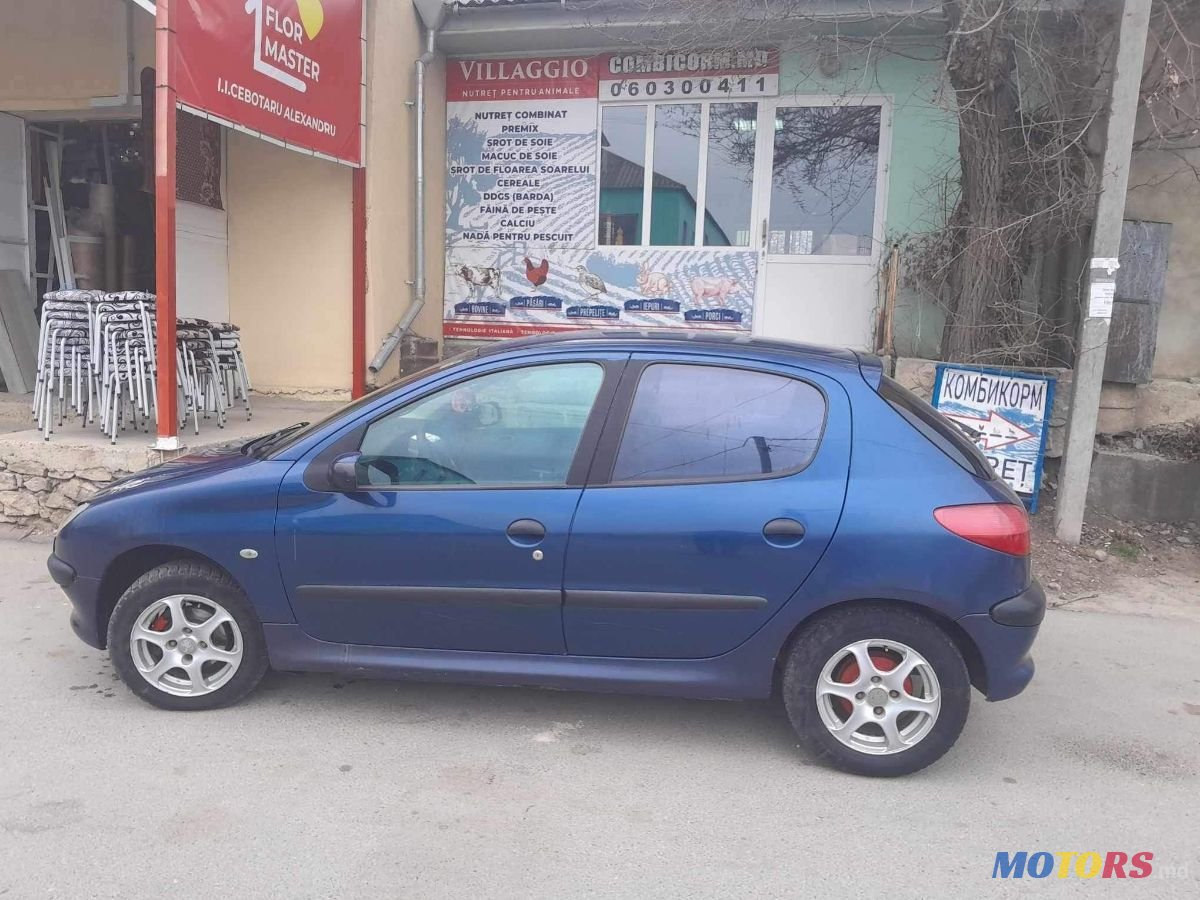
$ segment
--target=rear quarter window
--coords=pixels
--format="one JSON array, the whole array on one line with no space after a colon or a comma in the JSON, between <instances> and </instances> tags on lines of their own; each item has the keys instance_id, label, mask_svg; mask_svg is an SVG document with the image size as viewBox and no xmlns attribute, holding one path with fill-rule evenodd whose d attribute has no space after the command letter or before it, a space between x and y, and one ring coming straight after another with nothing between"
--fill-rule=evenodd
<instances>
[{"instance_id":1,"label":"rear quarter window","mask_svg":"<svg viewBox=\"0 0 1200 900\"><path fill-rule=\"evenodd\" d=\"M769 477L797 472L809 463L818 449L827 410L823 393L809 383L774 373L712 365L656 363L648 366L641 375L615 461L612 483L722 481Z\"/></svg>"},{"instance_id":2,"label":"rear quarter window","mask_svg":"<svg viewBox=\"0 0 1200 900\"><path fill-rule=\"evenodd\" d=\"M928 403L889 377L885 376L880 380L879 395L913 427L965 470L983 479L993 480L997 477L991 466L978 448L960 429Z\"/></svg>"}]
</instances>

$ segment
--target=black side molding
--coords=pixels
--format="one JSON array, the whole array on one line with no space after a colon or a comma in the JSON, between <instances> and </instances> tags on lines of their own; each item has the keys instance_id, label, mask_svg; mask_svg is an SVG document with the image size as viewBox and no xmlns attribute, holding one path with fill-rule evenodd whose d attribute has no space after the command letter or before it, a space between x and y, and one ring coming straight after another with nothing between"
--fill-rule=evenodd
<instances>
[{"instance_id":1,"label":"black side molding","mask_svg":"<svg viewBox=\"0 0 1200 900\"><path fill-rule=\"evenodd\" d=\"M296 588L296 598L313 602L358 602L365 601L459 606L498 605L529 607L559 606L563 600L559 590L498 588L367 585L303 585Z\"/></svg>"},{"instance_id":2,"label":"black side molding","mask_svg":"<svg viewBox=\"0 0 1200 900\"><path fill-rule=\"evenodd\" d=\"M653 592L567 590L565 594L565 606L611 609L654 610L743 610L758 609L767 606L766 598L753 596Z\"/></svg>"},{"instance_id":3,"label":"black side molding","mask_svg":"<svg viewBox=\"0 0 1200 900\"><path fill-rule=\"evenodd\" d=\"M77 574L73 567L52 553L47 561L47 568L53 580L61 587L65 588L71 585L75 581Z\"/></svg>"},{"instance_id":4,"label":"black side molding","mask_svg":"<svg viewBox=\"0 0 1200 900\"><path fill-rule=\"evenodd\" d=\"M995 604L990 611L991 620L1003 625L1028 627L1039 625L1043 620L1046 607L1045 592L1035 578L1026 590L1016 596Z\"/></svg>"}]
</instances>

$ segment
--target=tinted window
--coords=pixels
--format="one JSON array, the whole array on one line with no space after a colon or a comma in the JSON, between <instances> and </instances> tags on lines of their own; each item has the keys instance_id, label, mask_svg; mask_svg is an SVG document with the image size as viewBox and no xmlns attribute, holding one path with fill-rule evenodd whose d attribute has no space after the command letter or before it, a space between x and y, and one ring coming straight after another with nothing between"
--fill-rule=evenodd
<instances>
[{"instance_id":1,"label":"tinted window","mask_svg":"<svg viewBox=\"0 0 1200 900\"><path fill-rule=\"evenodd\" d=\"M825 398L815 387L794 379L766 373L711 366L658 364L647 367L640 379L614 467L613 482L738 478L782 473L803 467L815 454L825 419Z\"/></svg>"},{"instance_id":2,"label":"tinted window","mask_svg":"<svg viewBox=\"0 0 1200 900\"><path fill-rule=\"evenodd\" d=\"M977 446L951 421L942 416L936 409L892 379L884 375L878 392L892 407L927 439L966 470L982 478L991 479L996 477L992 468Z\"/></svg>"},{"instance_id":3,"label":"tinted window","mask_svg":"<svg viewBox=\"0 0 1200 900\"><path fill-rule=\"evenodd\" d=\"M427 396L370 424L362 442L358 476L360 483L376 485L563 485L603 378L603 369L595 363L572 363L521 368L487 374Z\"/></svg>"}]
</instances>

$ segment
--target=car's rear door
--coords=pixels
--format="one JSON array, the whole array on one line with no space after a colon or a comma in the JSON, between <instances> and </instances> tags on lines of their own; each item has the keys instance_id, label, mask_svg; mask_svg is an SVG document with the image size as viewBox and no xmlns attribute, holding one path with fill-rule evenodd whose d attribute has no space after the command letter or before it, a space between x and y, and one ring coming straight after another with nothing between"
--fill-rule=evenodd
<instances>
[{"instance_id":1,"label":"car's rear door","mask_svg":"<svg viewBox=\"0 0 1200 900\"><path fill-rule=\"evenodd\" d=\"M549 354L488 365L332 436L309 461L293 467L281 486L276 532L282 571L297 621L308 634L325 641L394 647L562 654L561 590L567 537L596 441L627 354ZM320 477L335 456L358 451L359 489L340 493Z\"/></svg>"},{"instance_id":2,"label":"car's rear door","mask_svg":"<svg viewBox=\"0 0 1200 900\"><path fill-rule=\"evenodd\" d=\"M741 644L787 602L819 560L836 529L844 501L849 463L851 417L848 398L835 378L789 366L701 354L666 357L635 353L625 371L572 527L565 574L564 627L568 652L574 655L656 658L701 658L721 654Z\"/></svg>"}]
</instances>

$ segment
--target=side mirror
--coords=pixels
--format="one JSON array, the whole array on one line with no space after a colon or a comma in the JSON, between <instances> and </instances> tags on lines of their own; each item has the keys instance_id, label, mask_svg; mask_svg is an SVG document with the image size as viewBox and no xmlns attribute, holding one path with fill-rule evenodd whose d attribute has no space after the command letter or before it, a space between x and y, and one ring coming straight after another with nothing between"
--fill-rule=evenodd
<instances>
[{"instance_id":1,"label":"side mirror","mask_svg":"<svg viewBox=\"0 0 1200 900\"><path fill-rule=\"evenodd\" d=\"M349 453L336 458L331 462L329 472L329 482L334 490L345 493L355 492L359 490L357 471L357 465L360 454L356 453Z\"/></svg>"}]
</instances>

